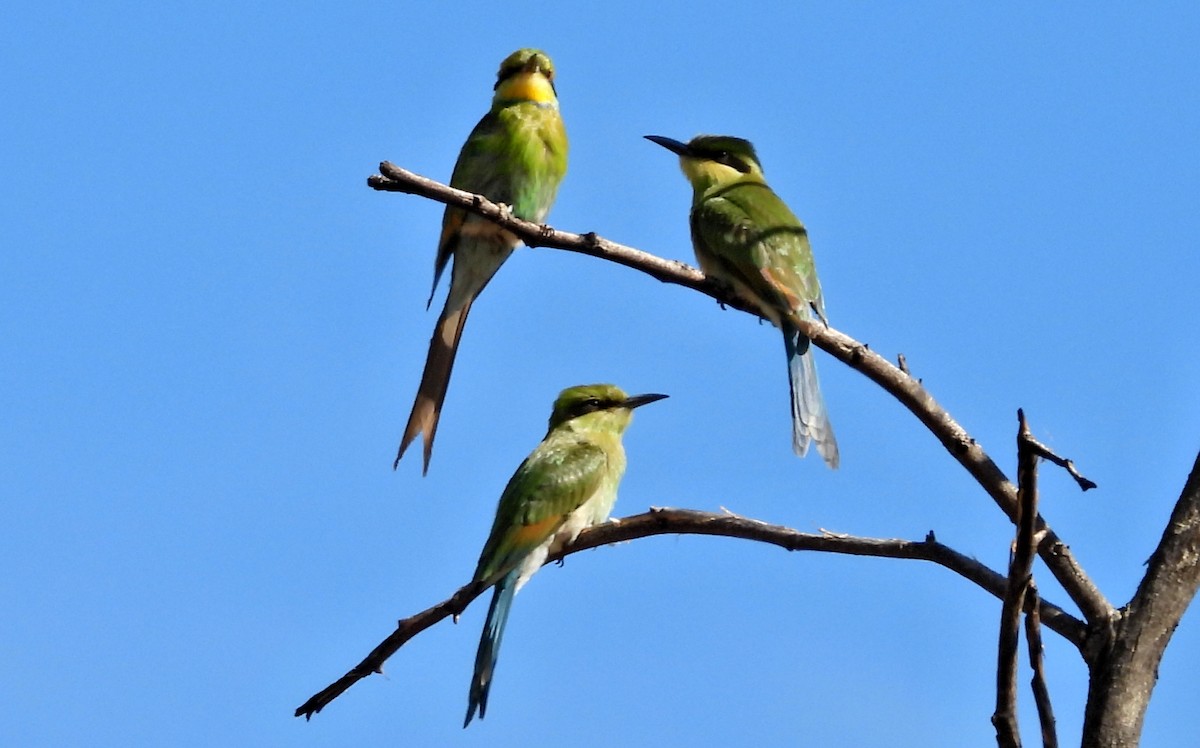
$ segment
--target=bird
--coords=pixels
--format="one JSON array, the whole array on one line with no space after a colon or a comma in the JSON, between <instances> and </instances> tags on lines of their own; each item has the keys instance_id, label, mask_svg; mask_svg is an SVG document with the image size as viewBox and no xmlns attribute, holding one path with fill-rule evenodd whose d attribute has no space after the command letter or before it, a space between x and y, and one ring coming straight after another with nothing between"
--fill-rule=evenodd
<instances>
[{"instance_id":1,"label":"bird","mask_svg":"<svg viewBox=\"0 0 1200 748\"><path fill-rule=\"evenodd\" d=\"M501 494L492 528L481 553L473 579L483 589L494 584L494 591L475 659L464 729L476 714L484 718L502 637L515 594L544 563L547 557L573 542L583 529L606 521L615 503L618 486L627 464L621 440L636 408L668 397L662 394L629 395L612 384L594 384L566 388L555 399L546 436L517 469Z\"/></svg>"},{"instance_id":2,"label":"bird","mask_svg":"<svg viewBox=\"0 0 1200 748\"><path fill-rule=\"evenodd\" d=\"M725 135L700 135L685 143L664 136L650 135L644 137L679 156L681 168L694 190L690 216L690 230L695 255L704 273L729 285L737 295L753 303L767 320L783 332L791 398L793 451L802 458L813 443L826 464L835 470L840 463L839 451L819 385L810 339L799 331L798 321L818 319L828 326L824 303L806 228L766 182L758 155L749 140Z\"/></svg>"},{"instance_id":3,"label":"bird","mask_svg":"<svg viewBox=\"0 0 1200 748\"><path fill-rule=\"evenodd\" d=\"M540 50L525 47L509 55L500 64L490 109L472 130L460 152L451 176L450 186L484 196L501 205L518 218L537 223L543 222L553 203L567 167L568 142L557 98L554 67L550 58ZM454 258L449 291L434 331L418 391L392 468L396 469L407 448L419 435L423 435L424 449L423 475L428 473L433 443L457 350L471 305L519 242L517 236L486 219L455 206L445 208L434 268L433 288L426 308L430 306L447 263Z\"/></svg>"}]
</instances>

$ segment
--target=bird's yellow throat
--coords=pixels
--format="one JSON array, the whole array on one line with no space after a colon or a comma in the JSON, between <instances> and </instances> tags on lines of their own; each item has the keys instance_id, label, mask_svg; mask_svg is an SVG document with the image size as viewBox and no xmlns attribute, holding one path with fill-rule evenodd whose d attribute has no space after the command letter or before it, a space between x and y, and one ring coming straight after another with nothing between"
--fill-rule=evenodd
<instances>
[{"instance_id":1,"label":"bird's yellow throat","mask_svg":"<svg viewBox=\"0 0 1200 748\"><path fill-rule=\"evenodd\" d=\"M505 100L527 100L542 104L556 102L556 96L552 83L543 73L536 71L519 73L506 79L501 83L496 92L496 97Z\"/></svg>"}]
</instances>

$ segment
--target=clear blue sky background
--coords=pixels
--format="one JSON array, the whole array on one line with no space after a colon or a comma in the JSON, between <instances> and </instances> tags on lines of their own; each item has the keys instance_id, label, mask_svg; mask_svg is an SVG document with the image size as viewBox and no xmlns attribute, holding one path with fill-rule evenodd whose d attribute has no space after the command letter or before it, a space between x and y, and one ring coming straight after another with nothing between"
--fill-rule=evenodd
<instances>
[{"instance_id":1,"label":"clear blue sky background","mask_svg":"<svg viewBox=\"0 0 1200 748\"><path fill-rule=\"evenodd\" d=\"M7 745L839 745L990 746L998 601L945 570L920 563L799 554L723 539L666 536L585 553L544 571L517 598L486 721L460 729L484 603L424 634L309 723L291 717L296 705L360 660L395 624L468 582L504 481L542 435L550 401L562 386L599 380L673 396L640 412L626 440L630 463L617 514L663 505L729 510L798 528L917 539L932 529L949 545L1001 569L1012 531L1001 514L916 420L864 378L819 353L824 388L844 454L840 472L790 455L784 357L777 332L704 297L586 257L550 250L519 250L476 305L458 362L430 475L422 480L417 459L390 470L436 314L425 310L441 206L415 197L372 192L364 182L383 158L445 180L464 137L488 105L497 62L518 46L543 46L556 60L572 162L550 221L689 262L688 189L672 156L640 136L733 133L755 141L772 184L810 227L833 325L890 357L901 352L939 400L1010 473L1018 405L1042 440L1075 460L1102 488L1082 496L1058 470L1044 470L1044 513L1114 603L1131 596L1195 455L1200 418L1196 236L1200 236L1200 8L1184 2L1147 6L809 3L735 12L728 2L653 4L252 4L40 3L6 10L0 28L0 462L0 606L0 739ZM1145 728L1146 746L1193 745L1200 620L1192 610L1167 653ZM1078 742L1087 672L1073 648L1048 633L1047 667L1064 745ZM1025 737L1036 743L1032 703L1022 687ZM1067 603L1039 565L1045 596Z\"/></svg>"}]
</instances>

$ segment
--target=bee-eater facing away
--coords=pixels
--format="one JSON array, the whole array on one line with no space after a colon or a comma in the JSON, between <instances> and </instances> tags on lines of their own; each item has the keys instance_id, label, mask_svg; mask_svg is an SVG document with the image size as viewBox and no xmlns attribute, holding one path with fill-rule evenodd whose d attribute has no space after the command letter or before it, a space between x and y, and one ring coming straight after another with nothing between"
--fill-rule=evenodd
<instances>
[{"instance_id":1,"label":"bee-eater facing away","mask_svg":"<svg viewBox=\"0 0 1200 748\"><path fill-rule=\"evenodd\" d=\"M812 441L828 466L838 468L839 452L819 386L810 340L799 332L796 321L816 317L827 324L822 295L807 234L803 224L765 182L762 168L752 143L732 136L699 135L686 144L660 135L645 137L679 155L682 170L695 191L689 219L694 252L703 272L730 285L738 295L754 303L768 320L782 330L789 364L794 452L803 457Z\"/></svg>"},{"instance_id":2,"label":"bee-eater facing away","mask_svg":"<svg viewBox=\"0 0 1200 748\"><path fill-rule=\"evenodd\" d=\"M568 143L556 96L553 64L547 55L536 49L521 49L506 57L500 65L491 108L471 132L458 157L449 185L507 205L515 216L531 222L544 222L566 170ZM420 433L424 438L424 473L428 470L433 442L459 342L472 303L519 242L514 235L486 219L456 207L446 207L435 263L433 286L434 291L449 259L454 258L449 292L431 340L419 389L393 467L397 466L406 449Z\"/></svg>"},{"instance_id":3,"label":"bee-eater facing away","mask_svg":"<svg viewBox=\"0 0 1200 748\"><path fill-rule=\"evenodd\" d=\"M478 648L464 727L468 726L476 711L483 718L504 629L515 593L542 566L548 556L571 543L583 529L606 521L613 507L626 463L621 437L631 420L633 408L668 397L659 393L631 396L611 384L576 386L562 391L554 403L546 437L518 468L503 491L489 536L480 557L473 579L485 585L496 585Z\"/></svg>"}]
</instances>

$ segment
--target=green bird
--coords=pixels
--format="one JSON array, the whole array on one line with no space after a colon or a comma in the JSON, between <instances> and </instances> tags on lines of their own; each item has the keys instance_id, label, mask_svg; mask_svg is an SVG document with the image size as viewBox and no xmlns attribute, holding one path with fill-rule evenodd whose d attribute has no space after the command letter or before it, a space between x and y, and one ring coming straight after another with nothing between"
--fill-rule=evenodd
<instances>
[{"instance_id":1,"label":"green bird","mask_svg":"<svg viewBox=\"0 0 1200 748\"><path fill-rule=\"evenodd\" d=\"M829 468L838 468L839 452L819 385L810 340L799 332L797 321L816 318L828 325L812 252L804 225L766 183L760 161L750 141L730 136L700 135L685 143L658 135L645 137L679 155L681 168L694 190L689 224L696 258L705 274L728 283L739 296L755 304L763 316L782 331L789 365L794 451L803 457L813 442Z\"/></svg>"},{"instance_id":2,"label":"green bird","mask_svg":"<svg viewBox=\"0 0 1200 748\"><path fill-rule=\"evenodd\" d=\"M611 384L576 386L563 390L555 401L545 438L516 470L500 498L494 522L475 571L474 581L486 586L496 584L476 656L464 728L477 712L483 719L503 632L516 591L542 566L548 556L571 543L583 529L608 520L627 463L621 439L632 418L632 409L668 397L659 393L630 396Z\"/></svg>"},{"instance_id":3,"label":"green bird","mask_svg":"<svg viewBox=\"0 0 1200 748\"><path fill-rule=\"evenodd\" d=\"M452 187L479 194L509 207L513 215L530 222L544 222L566 170L568 145L554 85L555 71L549 56L537 49L520 49L504 59L499 68L491 109L472 130L457 159L450 182ZM489 220L453 206L445 208L436 258L431 303L440 278L450 258L454 257L449 293L432 337L419 389L394 464L394 469L418 434L424 435L424 474L428 471L433 443L459 342L471 305L519 242L518 238Z\"/></svg>"}]
</instances>

